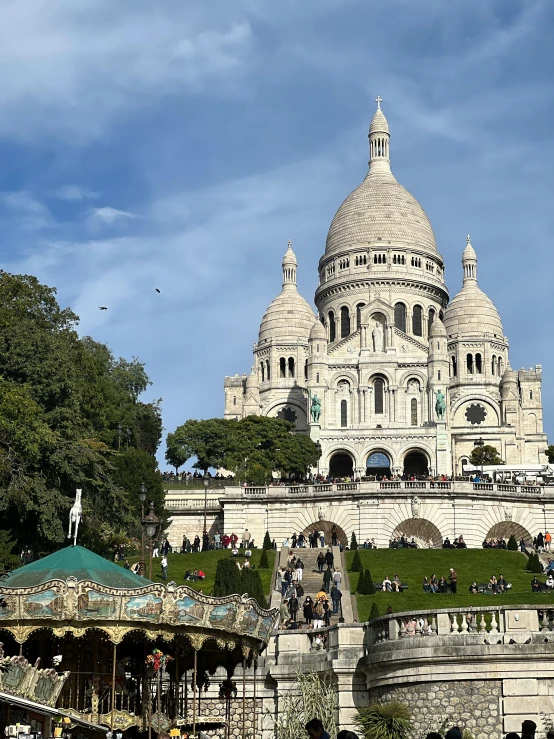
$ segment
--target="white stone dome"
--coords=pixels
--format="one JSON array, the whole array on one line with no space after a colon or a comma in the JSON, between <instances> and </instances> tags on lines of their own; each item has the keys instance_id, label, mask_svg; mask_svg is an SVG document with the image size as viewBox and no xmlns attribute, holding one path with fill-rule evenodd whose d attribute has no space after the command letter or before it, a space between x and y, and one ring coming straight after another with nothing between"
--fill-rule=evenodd
<instances>
[{"instance_id":1,"label":"white stone dome","mask_svg":"<svg viewBox=\"0 0 554 739\"><path fill-rule=\"evenodd\" d=\"M313 341L314 340L327 341L327 337L326 330L320 320L316 320L311 330L309 338Z\"/></svg>"},{"instance_id":2,"label":"white stone dome","mask_svg":"<svg viewBox=\"0 0 554 739\"><path fill-rule=\"evenodd\" d=\"M436 338L446 338L447 334L446 328L443 322L439 317L435 317L432 323L431 328L429 332L429 339Z\"/></svg>"},{"instance_id":3,"label":"white stone dome","mask_svg":"<svg viewBox=\"0 0 554 739\"><path fill-rule=\"evenodd\" d=\"M449 304L444 315L444 323L448 336L458 335L475 337L487 334L500 338L504 335L500 316L493 302L479 287L477 281L477 256L468 236L462 259L464 274L463 284L462 288Z\"/></svg>"},{"instance_id":4,"label":"white stone dome","mask_svg":"<svg viewBox=\"0 0 554 739\"><path fill-rule=\"evenodd\" d=\"M313 326L317 320L312 309L306 300L298 293L296 285L296 268L297 262L289 240L288 248L282 263L283 273L283 285L281 293L270 304L263 317L260 326L258 343L261 344L269 340L278 341L307 343Z\"/></svg>"}]
</instances>

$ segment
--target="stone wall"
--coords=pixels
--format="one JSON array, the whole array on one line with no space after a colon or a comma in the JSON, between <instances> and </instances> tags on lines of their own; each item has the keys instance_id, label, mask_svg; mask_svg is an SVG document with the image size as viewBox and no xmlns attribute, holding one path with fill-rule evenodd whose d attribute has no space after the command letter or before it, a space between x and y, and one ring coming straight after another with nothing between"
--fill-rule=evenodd
<instances>
[{"instance_id":1,"label":"stone wall","mask_svg":"<svg viewBox=\"0 0 554 739\"><path fill-rule=\"evenodd\" d=\"M438 731L443 734L452 726L459 725L470 730L475 739L488 739L492 736L500 737L503 732L501 709L502 693L502 682L498 680L461 680L457 682L433 682L371 689L369 696L370 700L396 700L406 703L411 710L414 726L414 739L424 739L428 731Z\"/></svg>"}]
</instances>

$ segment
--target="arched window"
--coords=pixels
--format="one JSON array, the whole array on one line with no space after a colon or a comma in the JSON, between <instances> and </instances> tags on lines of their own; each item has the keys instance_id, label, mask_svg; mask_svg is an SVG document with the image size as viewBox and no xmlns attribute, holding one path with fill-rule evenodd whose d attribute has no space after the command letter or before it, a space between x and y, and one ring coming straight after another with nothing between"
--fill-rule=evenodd
<instances>
[{"instance_id":1,"label":"arched window","mask_svg":"<svg viewBox=\"0 0 554 739\"><path fill-rule=\"evenodd\" d=\"M236 403L237 399L235 395L233 398L233 405L236 406Z\"/></svg>"},{"instance_id":2,"label":"arched window","mask_svg":"<svg viewBox=\"0 0 554 739\"><path fill-rule=\"evenodd\" d=\"M374 410L375 414L384 414L384 384L383 380L378 378L374 382Z\"/></svg>"},{"instance_id":3,"label":"arched window","mask_svg":"<svg viewBox=\"0 0 554 739\"><path fill-rule=\"evenodd\" d=\"M293 378L295 377L295 362L294 358L290 357L289 356L288 363L288 377Z\"/></svg>"},{"instance_id":4,"label":"arched window","mask_svg":"<svg viewBox=\"0 0 554 739\"><path fill-rule=\"evenodd\" d=\"M270 381L270 363L268 359L266 362L266 375L267 381Z\"/></svg>"},{"instance_id":5,"label":"arched window","mask_svg":"<svg viewBox=\"0 0 554 739\"><path fill-rule=\"evenodd\" d=\"M347 306L342 306L340 312L341 338L345 338L349 336L350 332L350 321L349 310Z\"/></svg>"},{"instance_id":6,"label":"arched window","mask_svg":"<svg viewBox=\"0 0 554 739\"><path fill-rule=\"evenodd\" d=\"M439 369L437 372L437 380L440 381L441 379L441 372Z\"/></svg>"},{"instance_id":7,"label":"arched window","mask_svg":"<svg viewBox=\"0 0 554 739\"><path fill-rule=\"evenodd\" d=\"M318 373L316 373L316 383L319 383L320 381L320 374Z\"/></svg>"},{"instance_id":8,"label":"arched window","mask_svg":"<svg viewBox=\"0 0 554 739\"><path fill-rule=\"evenodd\" d=\"M457 376L457 364L456 357L454 356L452 356L452 376L455 377Z\"/></svg>"},{"instance_id":9,"label":"arched window","mask_svg":"<svg viewBox=\"0 0 554 739\"><path fill-rule=\"evenodd\" d=\"M423 311L421 306L415 305L413 309L412 324L412 331L415 336L423 336L423 319Z\"/></svg>"},{"instance_id":10,"label":"arched window","mask_svg":"<svg viewBox=\"0 0 554 739\"><path fill-rule=\"evenodd\" d=\"M466 357L466 365L468 374L473 374L474 370L473 359L473 355L469 353L468 353Z\"/></svg>"},{"instance_id":11,"label":"arched window","mask_svg":"<svg viewBox=\"0 0 554 739\"><path fill-rule=\"evenodd\" d=\"M411 424L412 426L416 426L418 425L417 416L417 399L412 397L411 402Z\"/></svg>"},{"instance_id":12,"label":"arched window","mask_svg":"<svg viewBox=\"0 0 554 739\"><path fill-rule=\"evenodd\" d=\"M428 316L428 334L430 333L431 329L435 316L435 310L431 308L429 311Z\"/></svg>"},{"instance_id":13,"label":"arched window","mask_svg":"<svg viewBox=\"0 0 554 739\"><path fill-rule=\"evenodd\" d=\"M533 392L531 389L529 392L529 399L532 400L533 398Z\"/></svg>"},{"instance_id":14,"label":"arched window","mask_svg":"<svg viewBox=\"0 0 554 739\"><path fill-rule=\"evenodd\" d=\"M265 380L265 365L263 360L260 364L261 374L261 381L264 382Z\"/></svg>"},{"instance_id":15,"label":"arched window","mask_svg":"<svg viewBox=\"0 0 554 739\"><path fill-rule=\"evenodd\" d=\"M503 372L503 361L501 357L498 357L497 365L498 367L498 375L501 376L502 376Z\"/></svg>"},{"instance_id":16,"label":"arched window","mask_svg":"<svg viewBox=\"0 0 554 739\"><path fill-rule=\"evenodd\" d=\"M281 357L279 361L280 371L280 378L285 378L286 376L286 361L284 357Z\"/></svg>"},{"instance_id":17,"label":"arched window","mask_svg":"<svg viewBox=\"0 0 554 739\"><path fill-rule=\"evenodd\" d=\"M308 378L308 361L306 358L305 362L304 371L304 379L307 380Z\"/></svg>"},{"instance_id":18,"label":"arched window","mask_svg":"<svg viewBox=\"0 0 554 739\"><path fill-rule=\"evenodd\" d=\"M363 303L358 303L356 307L356 328L360 330L361 324L361 311L365 304Z\"/></svg>"},{"instance_id":19,"label":"arched window","mask_svg":"<svg viewBox=\"0 0 554 739\"><path fill-rule=\"evenodd\" d=\"M328 315L329 331L329 340L331 343L335 341L336 335L335 317L333 311L329 311Z\"/></svg>"},{"instance_id":20,"label":"arched window","mask_svg":"<svg viewBox=\"0 0 554 739\"><path fill-rule=\"evenodd\" d=\"M480 353L476 353L475 358L475 371L478 375L482 373L482 358Z\"/></svg>"},{"instance_id":21,"label":"arched window","mask_svg":"<svg viewBox=\"0 0 554 739\"><path fill-rule=\"evenodd\" d=\"M394 308L394 318L395 326L404 332L406 331L406 307L404 303L397 303Z\"/></svg>"},{"instance_id":22,"label":"arched window","mask_svg":"<svg viewBox=\"0 0 554 739\"><path fill-rule=\"evenodd\" d=\"M341 412L341 427L347 427L347 401L343 399L341 402L340 408Z\"/></svg>"},{"instance_id":23,"label":"arched window","mask_svg":"<svg viewBox=\"0 0 554 739\"><path fill-rule=\"evenodd\" d=\"M491 372L493 376L496 374L496 356L494 355L492 356L491 365Z\"/></svg>"}]
</instances>

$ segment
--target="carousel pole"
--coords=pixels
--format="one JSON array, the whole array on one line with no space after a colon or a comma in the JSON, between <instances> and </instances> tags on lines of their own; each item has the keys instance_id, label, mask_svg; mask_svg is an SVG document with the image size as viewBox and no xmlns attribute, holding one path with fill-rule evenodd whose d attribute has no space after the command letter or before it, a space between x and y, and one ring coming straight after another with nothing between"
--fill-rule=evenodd
<instances>
[{"instance_id":1,"label":"carousel pole","mask_svg":"<svg viewBox=\"0 0 554 739\"><path fill-rule=\"evenodd\" d=\"M157 672L157 709L158 719L157 723L158 727L157 733L159 738L161 728L160 724L161 720L161 678L161 667Z\"/></svg>"},{"instance_id":2,"label":"carousel pole","mask_svg":"<svg viewBox=\"0 0 554 739\"><path fill-rule=\"evenodd\" d=\"M257 662L256 658L253 663L254 672L253 673L253 736L256 737L257 733L257 721L256 690L256 680Z\"/></svg>"},{"instance_id":3,"label":"carousel pole","mask_svg":"<svg viewBox=\"0 0 554 739\"><path fill-rule=\"evenodd\" d=\"M196 733L196 693L197 671L197 651L198 650L194 649L194 655L193 678L193 694L192 698L193 704L193 735L197 734Z\"/></svg>"},{"instance_id":4,"label":"carousel pole","mask_svg":"<svg viewBox=\"0 0 554 739\"><path fill-rule=\"evenodd\" d=\"M175 719L179 716L180 712L180 692L179 690L180 686L179 673L179 640L176 644L175 655L175 690L174 703L173 718Z\"/></svg>"},{"instance_id":5,"label":"carousel pole","mask_svg":"<svg viewBox=\"0 0 554 739\"><path fill-rule=\"evenodd\" d=\"M247 658L243 657L243 684L242 707L242 739L246 739L246 659Z\"/></svg>"},{"instance_id":6,"label":"carousel pole","mask_svg":"<svg viewBox=\"0 0 554 739\"><path fill-rule=\"evenodd\" d=\"M116 664L117 650L117 646L114 642L113 646L112 669L112 680L111 703L111 720L110 724L112 733L113 733L114 723L115 699Z\"/></svg>"}]
</instances>

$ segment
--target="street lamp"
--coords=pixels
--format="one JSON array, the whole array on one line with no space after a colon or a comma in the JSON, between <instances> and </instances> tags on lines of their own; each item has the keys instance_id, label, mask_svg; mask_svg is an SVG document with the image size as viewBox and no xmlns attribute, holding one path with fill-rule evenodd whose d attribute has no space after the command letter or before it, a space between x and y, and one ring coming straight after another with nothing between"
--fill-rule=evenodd
<instances>
[{"instance_id":1,"label":"street lamp","mask_svg":"<svg viewBox=\"0 0 554 739\"><path fill-rule=\"evenodd\" d=\"M139 571L142 577L145 575L146 568L145 561L145 544L144 527L145 526L141 525L141 560L139 564ZM145 503L147 491L144 482L142 482L140 488L139 496L141 503L141 524L144 519L145 515Z\"/></svg>"},{"instance_id":2,"label":"street lamp","mask_svg":"<svg viewBox=\"0 0 554 739\"><path fill-rule=\"evenodd\" d=\"M317 440L316 443L317 451L318 455L317 468L317 478L319 478L320 470L319 472L320 459L322 455L322 449L321 444L319 440ZM320 479L316 480L319 481L319 480Z\"/></svg>"},{"instance_id":3,"label":"street lamp","mask_svg":"<svg viewBox=\"0 0 554 739\"><path fill-rule=\"evenodd\" d=\"M210 481L208 470L206 469L203 476L204 490L205 491L204 498L204 514L203 537L203 542L202 551L207 551L208 547L207 522L207 494Z\"/></svg>"},{"instance_id":4,"label":"street lamp","mask_svg":"<svg viewBox=\"0 0 554 739\"><path fill-rule=\"evenodd\" d=\"M474 442L474 447L478 447L482 450L485 444L484 439L480 438ZM483 478L483 455L481 452L481 481Z\"/></svg>"},{"instance_id":5,"label":"street lamp","mask_svg":"<svg viewBox=\"0 0 554 739\"><path fill-rule=\"evenodd\" d=\"M153 542L158 532L160 524L160 519L154 514L154 503L150 502L150 512L142 521L143 530L148 538L149 540L149 579L152 580L152 556Z\"/></svg>"}]
</instances>

